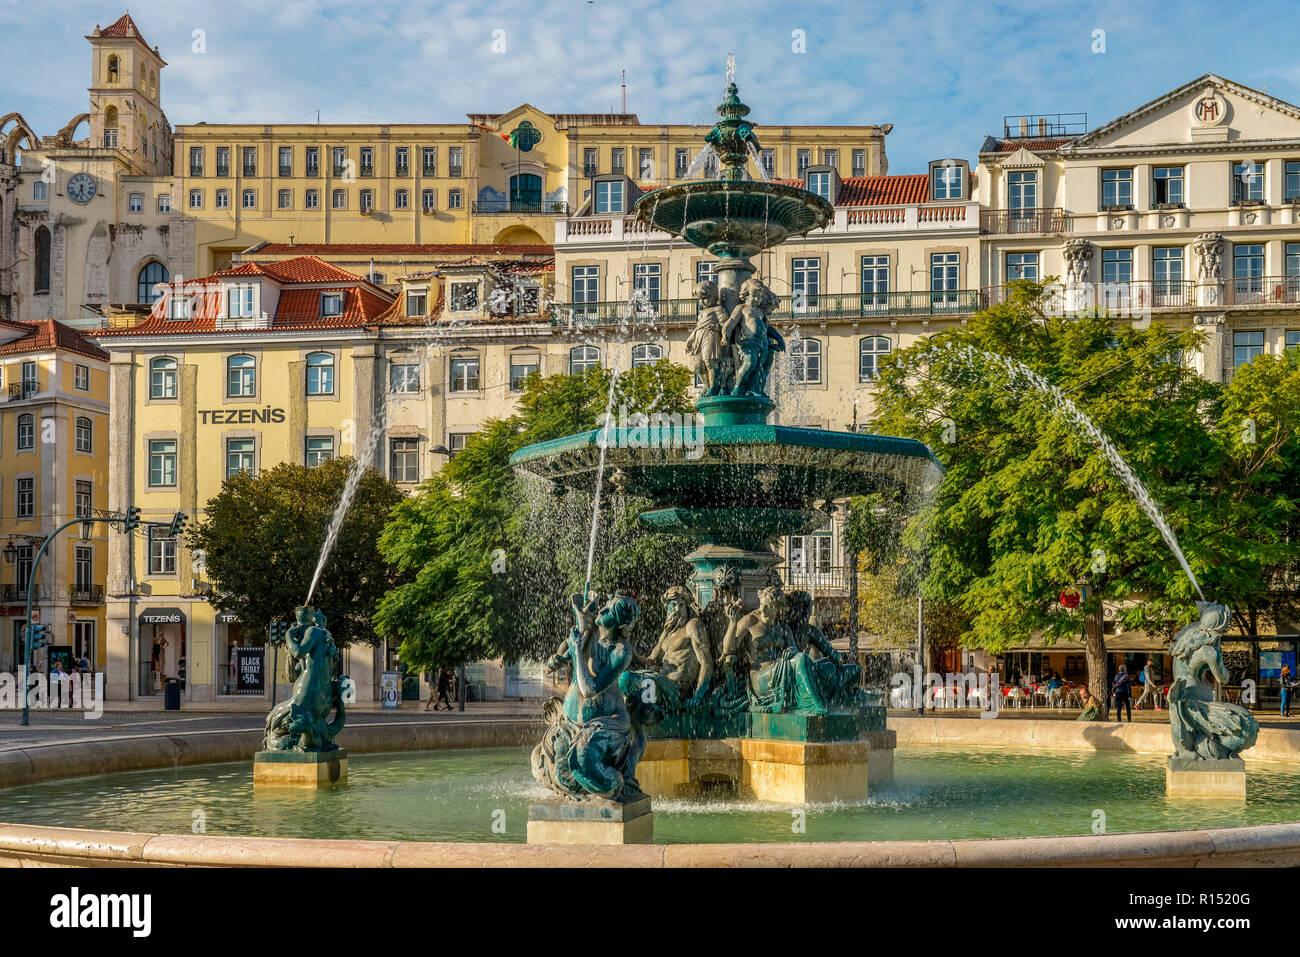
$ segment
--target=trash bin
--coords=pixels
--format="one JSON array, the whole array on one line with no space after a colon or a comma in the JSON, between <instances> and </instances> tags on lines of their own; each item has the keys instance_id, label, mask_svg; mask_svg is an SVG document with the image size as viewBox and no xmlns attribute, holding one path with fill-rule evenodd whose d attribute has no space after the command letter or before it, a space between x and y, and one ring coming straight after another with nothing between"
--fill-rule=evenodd
<instances>
[{"instance_id":1,"label":"trash bin","mask_svg":"<svg viewBox=\"0 0 1300 957\"><path fill-rule=\"evenodd\" d=\"M169 711L180 710L181 694L180 679L176 677L168 677L165 682L164 695L165 710Z\"/></svg>"}]
</instances>

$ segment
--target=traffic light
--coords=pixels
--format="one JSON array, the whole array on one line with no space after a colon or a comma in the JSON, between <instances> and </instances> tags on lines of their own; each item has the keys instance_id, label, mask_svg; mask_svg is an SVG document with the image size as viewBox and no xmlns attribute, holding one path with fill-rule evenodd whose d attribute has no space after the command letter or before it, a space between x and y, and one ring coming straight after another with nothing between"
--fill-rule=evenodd
<instances>
[{"instance_id":1,"label":"traffic light","mask_svg":"<svg viewBox=\"0 0 1300 957\"><path fill-rule=\"evenodd\" d=\"M288 623L281 620L275 620L270 623L270 639L272 643L278 643L284 639L287 635L288 627Z\"/></svg>"},{"instance_id":2,"label":"traffic light","mask_svg":"<svg viewBox=\"0 0 1300 957\"><path fill-rule=\"evenodd\" d=\"M48 624L30 624L27 628L32 650L47 646L51 639L51 626Z\"/></svg>"},{"instance_id":3,"label":"traffic light","mask_svg":"<svg viewBox=\"0 0 1300 957\"><path fill-rule=\"evenodd\" d=\"M127 508L123 527L123 531L128 532L132 531L140 526L140 507L132 505Z\"/></svg>"},{"instance_id":4,"label":"traffic light","mask_svg":"<svg viewBox=\"0 0 1300 957\"><path fill-rule=\"evenodd\" d=\"M180 535L184 530L188 520L184 512L176 512L173 517L169 525L169 534L173 537Z\"/></svg>"}]
</instances>

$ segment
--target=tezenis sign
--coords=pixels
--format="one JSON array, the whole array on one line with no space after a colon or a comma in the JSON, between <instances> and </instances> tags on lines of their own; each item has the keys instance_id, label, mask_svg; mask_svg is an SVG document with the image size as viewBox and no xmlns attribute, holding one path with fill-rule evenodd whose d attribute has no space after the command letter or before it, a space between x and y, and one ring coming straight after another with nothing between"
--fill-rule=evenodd
<instances>
[{"instance_id":1,"label":"tezenis sign","mask_svg":"<svg viewBox=\"0 0 1300 957\"><path fill-rule=\"evenodd\" d=\"M243 424L266 423L283 423L287 417L284 409L267 407L262 409L250 408L234 409L198 410L201 424Z\"/></svg>"}]
</instances>

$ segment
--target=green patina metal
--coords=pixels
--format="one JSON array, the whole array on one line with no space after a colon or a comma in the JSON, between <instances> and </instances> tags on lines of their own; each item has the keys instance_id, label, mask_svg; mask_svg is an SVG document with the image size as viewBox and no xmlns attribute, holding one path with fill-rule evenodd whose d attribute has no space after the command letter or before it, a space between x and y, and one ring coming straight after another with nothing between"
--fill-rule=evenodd
<instances>
[{"instance_id":1,"label":"green patina metal","mask_svg":"<svg viewBox=\"0 0 1300 957\"><path fill-rule=\"evenodd\" d=\"M295 611L295 621L282 641L290 657L290 674L294 675L292 695L289 699L274 706L266 718L263 745L264 751L331 752L339 750L333 742L346 723L344 687L349 678L335 673L342 656L325 626L326 619L323 613L309 606L300 606Z\"/></svg>"}]
</instances>

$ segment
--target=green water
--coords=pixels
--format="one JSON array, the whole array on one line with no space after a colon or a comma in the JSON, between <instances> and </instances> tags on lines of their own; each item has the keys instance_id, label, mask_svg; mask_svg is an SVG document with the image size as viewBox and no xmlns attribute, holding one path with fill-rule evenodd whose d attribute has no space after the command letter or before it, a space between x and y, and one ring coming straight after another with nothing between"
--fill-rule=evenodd
<instances>
[{"instance_id":1,"label":"green water","mask_svg":"<svg viewBox=\"0 0 1300 957\"><path fill-rule=\"evenodd\" d=\"M896 780L862 803L810 805L797 816L791 808L718 799L655 801L655 840L666 843L902 840L1091 834L1096 810L1104 813L1107 833L1271 823L1300 820L1300 766L1248 763L1248 797L1245 804L1169 802L1164 795L1163 755L912 748L896 752ZM109 775L0 791L0 821L117 830L287 837L438 841L524 841L528 803L548 794L529 778L527 748L350 756L350 783L326 792L254 792L250 762Z\"/></svg>"}]
</instances>

